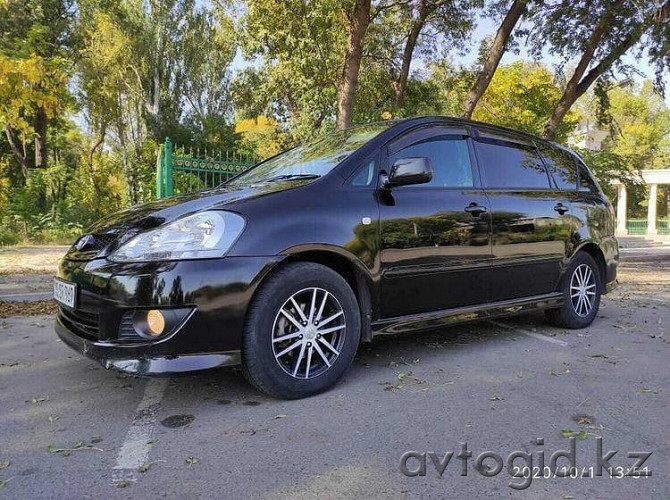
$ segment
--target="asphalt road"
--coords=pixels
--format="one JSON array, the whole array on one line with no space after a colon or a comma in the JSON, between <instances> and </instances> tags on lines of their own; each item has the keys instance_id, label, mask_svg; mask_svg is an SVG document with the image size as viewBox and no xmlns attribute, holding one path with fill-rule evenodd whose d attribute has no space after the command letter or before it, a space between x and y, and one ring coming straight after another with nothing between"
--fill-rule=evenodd
<instances>
[{"instance_id":1,"label":"asphalt road","mask_svg":"<svg viewBox=\"0 0 670 500\"><path fill-rule=\"evenodd\" d=\"M304 400L287 402L266 398L249 386L237 370L221 370L170 379L139 379L110 372L70 351L54 337L52 318L40 316L0 320L0 482L0 498L350 498L658 498L670 498L670 371L667 366L670 352L670 256L652 249L624 262L622 276L628 280L605 301L594 325L579 332L546 327L542 314L474 324L424 334L377 338L362 350L344 380L331 392ZM645 465L652 475L645 478L603 476L571 478L534 478L525 491L508 486L525 482L504 470L487 478L476 467L477 456L487 451L506 459L513 452L528 453L537 468L542 450L547 464L556 450L570 450L569 435L574 435L578 473L597 474L597 445L601 437L603 452L618 451L609 462L615 475L636 463L628 452L652 452ZM407 461L409 472L417 472L422 455L426 457L425 476L408 477L401 472L401 457L410 450L417 453ZM457 456L464 442L473 456L466 462ZM455 452L440 475L434 463L448 460L447 452ZM495 458L487 458L482 471L496 465Z\"/></svg>"}]
</instances>

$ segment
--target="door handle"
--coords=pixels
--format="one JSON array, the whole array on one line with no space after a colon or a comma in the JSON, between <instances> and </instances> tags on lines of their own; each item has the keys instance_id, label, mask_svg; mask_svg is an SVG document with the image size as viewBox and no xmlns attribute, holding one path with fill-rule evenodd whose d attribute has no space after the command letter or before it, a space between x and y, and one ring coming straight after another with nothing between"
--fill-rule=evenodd
<instances>
[{"instance_id":1,"label":"door handle","mask_svg":"<svg viewBox=\"0 0 670 500\"><path fill-rule=\"evenodd\" d=\"M481 213L485 213L487 210L487 208L483 206L477 204L473 202L463 210L469 213L474 217L478 217Z\"/></svg>"},{"instance_id":2,"label":"door handle","mask_svg":"<svg viewBox=\"0 0 670 500\"><path fill-rule=\"evenodd\" d=\"M561 215L562 215L568 211L570 209L559 202L553 209Z\"/></svg>"}]
</instances>

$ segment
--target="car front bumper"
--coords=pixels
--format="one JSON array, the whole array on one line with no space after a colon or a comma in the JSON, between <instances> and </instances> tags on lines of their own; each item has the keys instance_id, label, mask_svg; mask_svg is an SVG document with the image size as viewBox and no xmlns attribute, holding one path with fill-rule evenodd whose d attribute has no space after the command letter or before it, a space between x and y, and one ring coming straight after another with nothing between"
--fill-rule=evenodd
<instances>
[{"instance_id":1,"label":"car front bumper","mask_svg":"<svg viewBox=\"0 0 670 500\"><path fill-rule=\"evenodd\" d=\"M219 259L145 263L114 263L102 258L89 261L62 260L58 277L77 286L75 308L60 305L55 331L65 344L80 353L99 362L105 367L140 375L163 375L239 364L244 323L248 306L258 285L271 269L281 261L282 257L227 257ZM183 321L165 335L152 339L145 338L129 335L127 317L135 312L148 309L186 309L190 311Z\"/></svg>"}]
</instances>

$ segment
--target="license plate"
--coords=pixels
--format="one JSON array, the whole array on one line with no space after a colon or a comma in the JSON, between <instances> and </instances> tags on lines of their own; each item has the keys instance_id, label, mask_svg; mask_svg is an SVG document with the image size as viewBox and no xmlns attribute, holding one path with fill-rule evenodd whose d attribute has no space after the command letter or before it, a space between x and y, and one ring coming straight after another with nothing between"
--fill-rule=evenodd
<instances>
[{"instance_id":1,"label":"license plate","mask_svg":"<svg viewBox=\"0 0 670 500\"><path fill-rule=\"evenodd\" d=\"M53 295L55 300L69 307L74 308L76 299L76 285L71 283L66 282L59 279L54 279L53 290Z\"/></svg>"}]
</instances>

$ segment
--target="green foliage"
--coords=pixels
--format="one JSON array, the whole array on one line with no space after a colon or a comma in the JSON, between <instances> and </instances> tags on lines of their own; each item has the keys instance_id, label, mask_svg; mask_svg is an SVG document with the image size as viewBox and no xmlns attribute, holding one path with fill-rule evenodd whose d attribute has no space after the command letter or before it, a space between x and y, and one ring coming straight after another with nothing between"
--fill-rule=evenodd
<instances>
[{"instance_id":1,"label":"green foliage","mask_svg":"<svg viewBox=\"0 0 670 500\"><path fill-rule=\"evenodd\" d=\"M155 198L157 147L169 136L173 143L198 151L229 151L238 156L264 159L305 140L333 131L354 0L123 0L0 0L0 245L31 241L69 242L88 225L110 212ZM474 0L374 0L372 4L353 109L355 124L418 115L460 115L464 96L472 88L483 57L490 48L490 36L480 44L480 59L470 67L459 66L457 57L474 48L469 38L477 18L488 17L499 23L510 2ZM668 165L668 109L649 83L634 92L613 86L612 69L631 73L616 60L597 78L598 122L612 126L604 151L583 153L600 178L618 174L629 181L633 170ZM500 65L473 118L540 134L566 86L563 64L553 71L538 63ZM579 54L608 6L607 2L530 1L528 14L535 26L517 29L506 50L515 50L524 36L529 35L534 56L549 51L565 62ZM655 5L635 6L626 1L614 14L612 25L598 45L592 65L616 51L618 40L642 31L648 34L635 43L660 70L667 66L668 23L649 21ZM558 129L558 140L566 140L583 112L592 117L593 109L568 113ZM458 238L455 228L447 228L441 238Z\"/></svg>"},{"instance_id":2,"label":"green foliage","mask_svg":"<svg viewBox=\"0 0 670 500\"><path fill-rule=\"evenodd\" d=\"M537 135L541 135L545 123L560 98L562 91L554 81L554 76L548 68L538 63L516 62L511 64L499 66L488 88L482 97L473 115L472 119L525 131ZM415 88L421 92L415 104L411 86L409 101L416 110L423 104L423 109L439 114L460 115L464 97L471 88L476 76L471 70L455 70L444 62L433 67L431 76L426 82L415 82ZM557 139L563 141L576 126L580 117L579 112L570 112L560 126Z\"/></svg>"},{"instance_id":3,"label":"green foliage","mask_svg":"<svg viewBox=\"0 0 670 500\"><path fill-rule=\"evenodd\" d=\"M251 101L252 106L245 112L246 102L237 100L245 118L250 118L262 114L270 114L289 122L295 136L301 138L311 137L325 121L333 121L337 90L337 83L341 74L346 39L345 22L342 2L334 0L316 0L308 3L301 0L247 0L245 17L240 28L242 48L247 56L258 58L264 63L263 69L247 71L241 78L257 84L251 91L258 94L258 98ZM267 105L263 107L258 105L259 100Z\"/></svg>"},{"instance_id":4,"label":"green foliage","mask_svg":"<svg viewBox=\"0 0 670 500\"><path fill-rule=\"evenodd\" d=\"M670 163L670 110L662 98L654 89L650 81L646 81L639 89L631 89L618 87L609 92L609 99L612 130L608 145L611 152L625 158L630 169L655 168L667 168Z\"/></svg>"},{"instance_id":5,"label":"green foliage","mask_svg":"<svg viewBox=\"0 0 670 500\"><path fill-rule=\"evenodd\" d=\"M600 89L595 88L593 98L580 103L587 120L592 123L603 122L599 125L608 132L600 151L581 151L583 157L600 181L601 187L611 199L616 199L616 190L607 180L617 179L626 184L628 189L629 211L630 217L646 217L648 188L641 182L637 174L640 169L667 168L670 164L670 109L648 79L639 86L629 84L616 86L607 83ZM661 213L667 213L668 194L661 196Z\"/></svg>"},{"instance_id":6,"label":"green foliage","mask_svg":"<svg viewBox=\"0 0 670 500\"><path fill-rule=\"evenodd\" d=\"M541 136L546 121L551 115L562 94L562 90L554 83L553 75L543 64L516 62L509 65L499 67L473 115L473 119L517 129ZM565 140L568 133L574 129L579 120L579 114L570 112L564 119L556 134L556 140Z\"/></svg>"}]
</instances>

